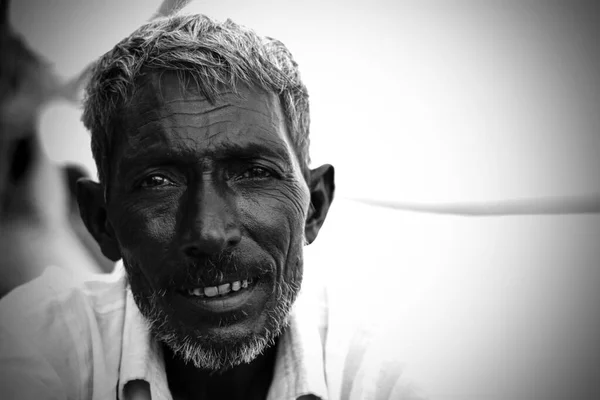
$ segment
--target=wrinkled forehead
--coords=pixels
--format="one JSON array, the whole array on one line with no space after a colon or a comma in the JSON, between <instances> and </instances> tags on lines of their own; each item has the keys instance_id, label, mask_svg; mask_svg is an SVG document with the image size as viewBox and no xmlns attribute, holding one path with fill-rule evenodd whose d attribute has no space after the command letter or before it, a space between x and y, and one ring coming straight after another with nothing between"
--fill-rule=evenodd
<instances>
[{"instance_id":1,"label":"wrinkled forehead","mask_svg":"<svg viewBox=\"0 0 600 400\"><path fill-rule=\"evenodd\" d=\"M207 96L198 83L187 74L170 71L150 72L136 82L136 88L129 103L125 106L120 114L118 126L121 132L112 147L113 158L122 154L124 142L129 144L124 148L139 148L142 141L146 147L150 140L157 140L161 132L170 137L181 135L206 136L243 143L254 140L282 141L290 156L289 160L300 170L300 163L290 137L282 105L278 95L255 86L239 85L234 89L221 84L213 86L213 96ZM250 135L243 138L239 135Z\"/></svg>"},{"instance_id":2,"label":"wrinkled forehead","mask_svg":"<svg viewBox=\"0 0 600 400\"><path fill-rule=\"evenodd\" d=\"M169 107L177 103L182 103L186 101L194 101L198 104L203 104L208 108L213 107L225 101L230 105L246 108L249 95L260 95L264 103L262 112L270 112L273 120L281 118L283 110L278 96L274 93L255 85L249 86L243 83L236 84L236 88L217 82L208 84L199 82L193 75L187 72L166 70L159 71L151 70L136 79L134 91L129 102L124 108L122 115L125 122L137 119L139 116Z\"/></svg>"},{"instance_id":3,"label":"wrinkled forehead","mask_svg":"<svg viewBox=\"0 0 600 400\"><path fill-rule=\"evenodd\" d=\"M283 108L278 95L255 85L251 86L241 83L234 88L220 83L214 83L210 85L209 94L206 89L207 84L201 84L188 73L177 71L151 71L136 80L135 88L130 100L125 106L120 114L118 125L122 133L135 134L144 126L148 124L152 125L157 121L176 114L180 115L196 116L196 118L189 118L188 122L196 123L202 120L201 116L218 115L222 112L234 120L243 121L248 118L248 113L253 114L266 126L273 132L280 132L289 146L291 142Z\"/></svg>"}]
</instances>

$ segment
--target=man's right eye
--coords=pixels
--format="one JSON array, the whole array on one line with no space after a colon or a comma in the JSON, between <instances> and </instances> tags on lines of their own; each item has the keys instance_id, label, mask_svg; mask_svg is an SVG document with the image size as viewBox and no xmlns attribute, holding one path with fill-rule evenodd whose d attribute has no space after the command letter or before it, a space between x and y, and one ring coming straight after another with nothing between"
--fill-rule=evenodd
<instances>
[{"instance_id":1,"label":"man's right eye","mask_svg":"<svg viewBox=\"0 0 600 400\"><path fill-rule=\"evenodd\" d=\"M162 175L154 174L156 175L151 175L143 179L140 183L140 187L145 188L149 188L174 185L172 184L174 183L167 178Z\"/></svg>"}]
</instances>

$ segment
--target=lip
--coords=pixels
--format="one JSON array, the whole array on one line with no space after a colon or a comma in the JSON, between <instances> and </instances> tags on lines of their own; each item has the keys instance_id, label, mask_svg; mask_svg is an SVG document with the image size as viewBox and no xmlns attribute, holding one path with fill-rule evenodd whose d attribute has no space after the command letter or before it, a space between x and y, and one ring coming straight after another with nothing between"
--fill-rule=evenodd
<instances>
[{"instance_id":1,"label":"lip","mask_svg":"<svg viewBox=\"0 0 600 400\"><path fill-rule=\"evenodd\" d=\"M178 289L181 293L185 294L188 290L192 290L196 288L201 287L218 286L224 283L231 282L247 280L252 280L256 281L260 278L257 276L241 276L238 274L234 275L230 275L222 276L216 281L199 281L195 284L189 282L182 286Z\"/></svg>"},{"instance_id":2,"label":"lip","mask_svg":"<svg viewBox=\"0 0 600 400\"><path fill-rule=\"evenodd\" d=\"M224 296L206 297L201 297L191 296L182 292L178 292L176 297L178 302L182 301L190 305L198 311L211 314L217 314L228 313L249 308L254 308L261 303L261 298L264 297L264 293L260 288L260 281L254 281L249 287L236 292L231 292Z\"/></svg>"}]
</instances>

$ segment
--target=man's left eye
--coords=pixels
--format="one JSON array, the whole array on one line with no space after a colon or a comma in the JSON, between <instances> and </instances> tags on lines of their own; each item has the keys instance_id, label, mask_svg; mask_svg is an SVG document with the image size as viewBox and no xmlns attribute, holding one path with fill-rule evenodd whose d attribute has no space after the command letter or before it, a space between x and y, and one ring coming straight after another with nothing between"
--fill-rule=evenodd
<instances>
[{"instance_id":1,"label":"man's left eye","mask_svg":"<svg viewBox=\"0 0 600 400\"><path fill-rule=\"evenodd\" d=\"M255 166L255 167L250 168L243 173L241 174L240 178L247 179L260 179L273 177L273 173L270 171L262 167Z\"/></svg>"}]
</instances>

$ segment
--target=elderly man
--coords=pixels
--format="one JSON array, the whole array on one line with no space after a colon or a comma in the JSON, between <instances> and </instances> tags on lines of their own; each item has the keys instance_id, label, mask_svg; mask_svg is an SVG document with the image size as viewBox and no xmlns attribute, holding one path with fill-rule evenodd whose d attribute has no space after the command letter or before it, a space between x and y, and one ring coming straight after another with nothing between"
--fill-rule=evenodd
<instances>
[{"instance_id":1,"label":"elderly man","mask_svg":"<svg viewBox=\"0 0 600 400\"><path fill-rule=\"evenodd\" d=\"M122 261L124 268L107 277L81 283L50 268L44 276L16 290L2 302L2 391L16 398L89 399L279 399L389 398L398 380L393 370L370 377L364 340L351 340L346 348L331 340L324 301L296 301L303 277L303 247L316 239L334 195L334 172L330 164L309 170L309 118L308 95L292 56L280 42L258 35L232 22L218 23L200 15L177 15L142 26L98 61L88 86L83 119L92 136L92 146L101 182L80 181L78 194L83 220L107 257Z\"/></svg>"}]
</instances>

